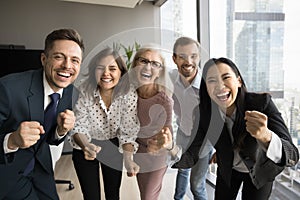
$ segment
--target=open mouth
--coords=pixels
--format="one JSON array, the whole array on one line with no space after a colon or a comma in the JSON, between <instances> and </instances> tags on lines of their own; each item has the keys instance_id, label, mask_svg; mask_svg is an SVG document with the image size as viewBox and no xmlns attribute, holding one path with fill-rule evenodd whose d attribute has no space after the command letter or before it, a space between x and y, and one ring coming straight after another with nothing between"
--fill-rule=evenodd
<instances>
[{"instance_id":1,"label":"open mouth","mask_svg":"<svg viewBox=\"0 0 300 200\"><path fill-rule=\"evenodd\" d=\"M216 95L219 100L221 101L225 101L229 98L230 94L230 92L223 92L225 93L221 93Z\"/></svg>"},{"instance_id":2,"label":"open mouth","mask_svg":"<svg viewBox=\"0 0 300 200\"><path fill-rule=\"evenodd\" d=\"M147 73L141 73L141 76L145 78L149 79L153 76Z\"/></svg>"},{"instance_id":3,"label":"open mouth","mask_svg":"<svg viewBox=\"0 0 300 200\"><path fill-rule=\"evenodd\" d=\"M192 71L194 68L194 66L192 65L183 65L183 69L187 71Z\"/></svg>"},{"instance_id":4,"label":"open mouth","mask_svg":"<svg viewBox=\"0 0 300 200\"><path fill-rule=\"evenodd\" d=\"M101 81L107 83L112 82L112 79L108 78L101 78Z\"/></svg>"},{"instance_id":5,"label":"open mouth","mask_svg":"<svg viewBox=\"0 0 300 200\"><path fill-rule=\"evenodd\" d=\"M68 78L72 76L72 74L71 73L63 72L58 72L58 74L57 72L58 76L65 77L63 78Z\"/></svg>"}]
</instances>

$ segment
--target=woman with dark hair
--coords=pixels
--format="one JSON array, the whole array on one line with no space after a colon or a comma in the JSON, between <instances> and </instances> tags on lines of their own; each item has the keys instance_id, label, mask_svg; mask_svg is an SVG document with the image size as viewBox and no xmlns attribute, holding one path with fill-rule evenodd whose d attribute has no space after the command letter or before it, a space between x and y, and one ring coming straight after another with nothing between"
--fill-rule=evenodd
<instances>
[{"instance_id":1,"label":"woman with dark hair","mask_svg":"<svg viewBox=\"0 0 300 200\"><path fill-rule=\"evenodd\" d=\"M197 160L199 151L204 141L209 140L214 146L216 150L217 174L217 179L215 191L215 199L220 200L235 199L243 182L242 195L242 199L257 200L263 200L268 199L272 190L272 185L275 178L285 167L289 167L294 165L298 162L299 156L298 150L293 144L287 128L280 114L272 100L270 94L264 93L253 93L247 92L246 86L240 73L236 65L230 60L226 58L214 58L207 61L202 72L202 79L200 89L200 124L195 138L188 151L184 153L181 159L176 165L178 166L193 165ZM199 120L199 114L196 119Z\"/></svg>"},{"instance_id":2,"label":"woman with dark hair","mask_svg":"<svg viewBox=\"0 0 300 200\"><path fill-rule=\"evenodd\" d=\"M122 176L123 156L127 171L135 175L139 170L139 166L133 162L132 155L137 149L138 145L135 141L139 130L139 122L137 116L137 94L134 87L130 85L127 78L121 79L126 76L127 68L123 60L117 52L110 48L106 48L98 53L89 63L87 78L78 88L79 92L79 96L74 109L76 120L74 128L69 139L70 143L74 147L73 152L73 162L81 187L83 195L85 200L100 200L101 195L99 173L99 164L100 162L104 185L105 197L110 200L115 200L120 199L120 188Z\"/></svg>"}]
</instances>

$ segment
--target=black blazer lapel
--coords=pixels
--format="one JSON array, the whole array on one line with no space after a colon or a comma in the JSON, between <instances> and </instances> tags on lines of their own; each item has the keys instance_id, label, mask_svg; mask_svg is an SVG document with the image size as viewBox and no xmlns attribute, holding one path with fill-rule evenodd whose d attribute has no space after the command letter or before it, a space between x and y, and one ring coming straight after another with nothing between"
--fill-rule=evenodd
<instances>
[{"instance_id":1,"label":"black blazer lapel","mask_svg":"<svg viewBox=\"0 0 300 200\"><path fill-rule=\"evenodd\" d=\"M37 121L41 123L42 125L44 122L44 117L43 112L44 106L44 98L43 79L43 72L42 70L38 70L38 71L33 72L31 82L30 88L29 89L27 98L29 111L30 113L30 117L31 121ZM30 148L32 151L37 150L37 145L39 142L33 146L35 148Z\"/></svg>"},{"instance_id":2,"label":"black blazer lapel","mask_svg":"<svg viewBox=\"0 0 300 200\"><path fill-rule=\"evenodd\" d=\"M218 170L220 171L219 175L221 175L225 181L228 186L230 186L232 169L233 157L233 150L232 146L233 146L230 135L229 134L228 129L226 124L224 124L223 129L219 138L215 146L217 158Z\"/></svg>"},{"instance_id":3,"label":"black blazer lapel","mask_svg":"<svg viewBox=\"0 0 300 200\"><path fill-rule=\"evenodd\" d=\"M30 116L32 121L39 121L42 125L44 121L44 114L43 116L44 108L44 96L43 77L42 70L37 70L39 71L34 72L32 76L32 79L31 86L29 89L29 93L27 98L28 102L29 112L30 110Z\"/></svg>"}]
</instances>

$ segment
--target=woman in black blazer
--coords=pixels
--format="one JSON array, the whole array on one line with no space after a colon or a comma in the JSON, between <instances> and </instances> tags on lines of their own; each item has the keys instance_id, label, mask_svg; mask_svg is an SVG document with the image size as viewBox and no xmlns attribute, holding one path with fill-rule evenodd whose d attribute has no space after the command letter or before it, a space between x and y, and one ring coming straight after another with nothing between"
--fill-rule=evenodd
<instances>
[{"instance_id":1,"label":"woman in black blazer","mask_svg":"<svg viewBox=\"0 0 300 200\"><path fill-rule=\"evenodd\" d=\"M214 58L207 61L203 70L200 91L200 119L199 114L195 115L195 120L201 121L197 129L195 138L190 147L183 155L181 159L174 167L188 167L196 163L201 146L206 140L210 140L216 150L216 155L218 167L217 172L217 179L215 193L215 199L235 199L243 182L242 199L260 200L267 199L270 195L274 179L285 167L293 166L298 162L299 156L298 150L293 144L289 133L279 111L278 111L269 94L265 93L260 94L247 92L246 86L238 69L232 61L226 58Z\"/></svg>"}]
</instances>

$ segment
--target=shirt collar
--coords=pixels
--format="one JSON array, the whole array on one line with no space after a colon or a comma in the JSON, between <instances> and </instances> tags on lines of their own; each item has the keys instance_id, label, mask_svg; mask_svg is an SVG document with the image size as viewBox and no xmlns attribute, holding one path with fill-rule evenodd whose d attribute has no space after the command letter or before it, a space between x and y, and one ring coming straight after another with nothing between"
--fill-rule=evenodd
<instances>
[{"instance_id":1,"label":"shirt collar","mask_svg":"<svg viewBox=\"0 0 300 200\"><path fill-rule=\"evenodd\" d=\"M43 79L44 91L44 95L47 96L51 95L51 94L55 93L51 87L50 86L47 80L46 79L45 72L43 72ZM61 89L56 92L56 93L60 94L60 97L62 97L63 89Z\"/></svg>"},{"instance_id":2,"label":"shirt collar","mask_svg":"<svg viewBox=\"0 0 300 200\"><path fill-rule=\"evenodd\" d=\"M101 97L98 87L93 91L93 95L96 99L96 97Z\"/></svg>"},{"instance_id":3,"label":"shirt collar","mask_svg":"<svg viewBox=\"0 0 300 200\"><path fill-rule=\"evenodd\" d=\"M226 114L218 107L220 114L223 120L226 121L226 119L230 119L230 120L234 121L236 116L236 107L231 116L226 116Z\"/></svg>"},{"instance_id":4,"label":"shirt collar","mask_svg":"<svg viewBox=\"0 0 300 200\"><path fill-rule=\"evenodd\" d=\"M191 84L194 88L200 89L201 77L202 79L201 75L199 67L196 75L194 79Z\"/></svg>"},{"instance_id":5,"label":"shirt collar","mask_svg":"<svg viewBox=\"0 0 300 200\"><path fill-rule=\"evenodd\" d=\"M201 72L200 68L198 68L197 73L194 79L190 85L191 86L199 90L200 89L201 77L202 79L201 75L200 70ZM173 73L175 74L176 72L176 82L181 84L184 85L184 82L183 84L182 79L177 69L174 69Z\"/></svg>"}]
</instances>

